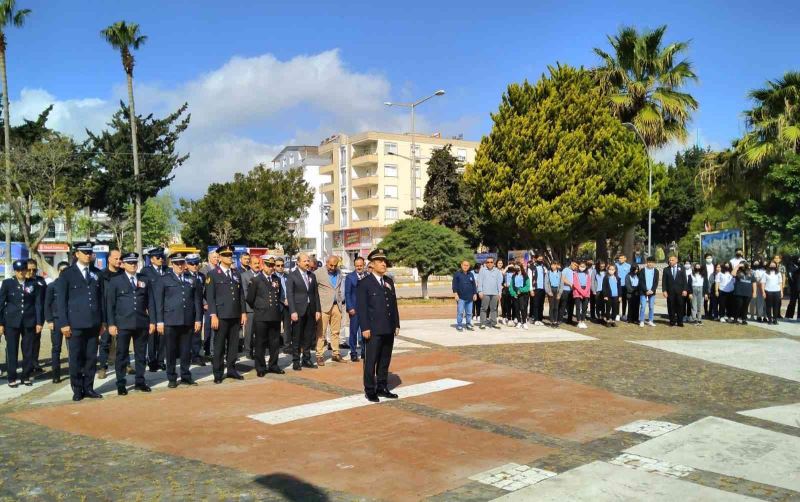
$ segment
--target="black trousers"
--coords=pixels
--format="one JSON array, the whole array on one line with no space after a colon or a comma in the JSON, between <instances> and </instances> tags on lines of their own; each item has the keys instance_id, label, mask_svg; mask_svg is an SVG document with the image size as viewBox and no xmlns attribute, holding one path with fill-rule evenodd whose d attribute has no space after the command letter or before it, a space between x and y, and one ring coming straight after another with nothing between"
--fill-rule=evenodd
<instances>
[{"instance_id":1,"label":"black trousers","mask_svg":"<svg viewBox=\"0 0 800 502\"><path fill-rule=\"evenodd\" d=\"M542 322L544 313L544 306L546 295L544 289L535 289L531 304L531 315L534 322Z\"/></svg>"},{"instance_id":2,"label":"black trousers","mask_svg":"<svg viewBox=\"0 0 800 502\"><path fill-rule=\"evenodd\" d=\"M709 292L708 299L704 299L704 314L707 319L713 319L719 317L718 306L718 298L714 292L712 287L712 291Z\"/></svg>"},{"instance_id":3,"label":"black trousers","mask_svg":"<svg viewBox=\"0 0 800 502\"><path fill-rule=\"evenodd\" d=\"M31 355L34 367L38 366L40 354L41 340L41 333L36 333L34 328L34 333L32 351Z\"/></svg>"},{"instance_id":4,"label":"black trousers","mask_svg":"<svg viewBox=\"0 0 800 502\"><path fill-rule=\"evenodd\" d=\"M55 326L58 323L54 323L54 327L51 331L51 366L55 376L60 376L61 358L61 354L64 336Z\"/></svg>"},{"instance_id":5,"label":"black trousers","mask_svg":"<svg viewBox=\"0 0 800 502\"><path fill-rule=\"evenodd\" d=\"M631 295L628 301L628 314L627 318L628 322L633 323L639 323L640 296L637 291Z\"/></svg>"},{"instance_id":6,"label":"black trousers","mask_svg":"<svg viewBox=\"0 0 800 502\"><path fill-rule=\"evenodd\" d=\"M133 341L134 353L135 385L145 385L146 356L148 341L148 335L146 330L142 329L140 330L119 330L117 336L117 343L114 368L118 387L126 386L126 374L130 359L130 350L131 340Z\"/></svg>"},{"instance_id":7,"label":"black trousers","mask_svg":"<svg viewBox=\"0 0 800 502\"><path fill-rule=\"evenodd\" d=\"M628 298L626 294L622 294L620 297L621 306L621 310L620 311L622 316L626 316L628 311Z\"/></svg>"},{"instance_id":8,"label":"black trousers","mask_svg":"<svg viewBox=\"0 0 800 502\"><path fill-rule=\"evenodd\" d=\"M212 367L215 378L219 379L223 377L223 373L226 369L229 374L236 374L235 364L238 354L239 331L241 322L239 317L236 318L218 319L219 325L213 336L213 350Z\"/></svg>"},{"instance_id":9,"label":"black trousers","mask_svg":"<svg viewBox=\"0 0 800 502\"><path fill-rule=\"evenodd\" d=\"M556 324L560 322L560 299L555 296L548 297L549 307L549 319L551 324Z\"/></svg>"},{"instance_id":10,"label":"black trousers","mask_svg":"<svg viewBox=\"0 0 800 502\"><path fill-rule=\"evenodd\" d=\"M765 300L766 306L766 312L768 319L773 320L777 320L780 316L781 296L781 292L771 292L767 291Z\"/></svg>"},{"instance_id":11,"label":"black trousers","mask_svg":"<svg viewBox=\"0 0 800 502\"><path fill-rule=\"evenodd\" d=\"M176 381L178 376L176 370L176 359L180 358L180 376L182 380L191 380L190 363L191 365L191 351L194 325L188 326L165 326L164 335L164 340L166 347L166 354L167 376L169 381Z\"/></svg>"},{"instance_id":12,"label":"black trousers","mask_svg":"<svg viewBox=\"0 0 800 502\"><path fill-rule=\"evenodd\" d=\"M281 321L276 321L260 322L254 322L255 330L255 356L254 361L256 372L262 372L268 369L273 370L279 369L278 362L281 341L280 336L280 327ZM269 352L269 361L267 365L265 359L265 354L268 348Z\"/></svg>"},{"instance_id":13,"label":"black trousers","mask_svg":"<svg viewBox=\"0 0 800 502\"><path fill-rule=\"evenodd\" d=\"M507 320L513 320L513 305L512 298L508 291L508 289L504 289L501 294L501 298L502 316Z\"/></svg>"},{"instance_id":14,"label":"black trousers","mask_svg":"<svg viewBox=\"0 0 800 502\"><path fill-rule=\"evenodd\" d=\"M394 334L373 335L366 342L366 351L364 365L364 387L366 392L372 392L382 388L387 388L388 384L388 372L391 359L394 340Z\"/></svg>"},{"instance_id":15,"label":"black trousers","mask_svg":"<svg viewBox=\"0 0 800 502\"><path fill-rule=\"evenodd\" d=\"M589 311L591 320L595 320L597 318L596 314L597 310L596 300L597 302L597 295L594 293L590 293L589 302Z\"/></svg>"},{"instance_id":16,"label":"black trousers","mask_svg":"<svg viewBox=\"0 0 800 502\"><path fill-rule=\"evenodd\" d=\"M559 301L560 317L563 322L570 322L572 315L572 308L574 304L571 291L563 291Z\"/></svg>"},{"instance_id":17,"label":"black trousers","mask_svg":"<svg viewBox=\"0 0 800 502\"><path fill-rule=\"evenodd\" d=\"M731 298L732 294L728 292L720 291L718 299L718 309L720 318L727 317L733 317L733 310L731 304Z\"/></svg>"},{"instance_id":18,"label":"black trousers","mask_svg":"<svg viewBox=\"0 0 800 502\"><path fill-rule=\"evenodd\" d=\"M797 318L800 319L800 306L798 306L798 299L800 299L800 289L796 289L792 288L790 291L790 300L788 304L787 309L785 314L786 318L790 319L795 316L795 310L797 310Z\"/></svg>"},{"instance_id":19,"label":"black trousers","mask_svg":"<svg viewBox=\"0 0 800 502\"><path fill-rule=\"evenodd\" d=\"M303 362L310 362L311 352L314 346L316 338L316 324L315 313L308 313L298 317L298 321L292 323L291 331L292 357L294 363L300 362L302 353L302 358Z\"/></svg>"},{"instance_id":20,"label":"black trousers","mask_svg":"<svg viewBox=\"0 0 800 502\"><path fill-rule=\"evenodd\" d=\"M281 346L291 346L291 339L292 325L290 313L287 306L282 309L281 334Z\"/></svg>"},{"instance_id":21,"label":"black trousers","mask_svg":"<svg viewBox=\"0 0 800 502\"><path fill-rule=\"evenodd\" d=\"M96 371L99 336L99 327L84 329L73 329L71 335L68 340L69 354L69 372L71 385L74 393L82 393L92 390Z\"/></svg>"},{"instance_id":22,"label":"black trousers","mask_svg":"<svg viewBox=\"0 0 800 502\"><path fill-rule=\"evenodd\" d=\"M601 321L605 318L606 307L605 298L603 294L597 293L595 294L594 309L594 319Z\"/></svg>"},{"instance_id":23,"label":"black trousers","mask_svg":"<svg viewBox=\"0 0 800 502\"><path fill-rule=\"evenodd\" d=\"M529 303L530 297L529 293L520 293L517 298L518 306L518 317L520 322L524 324L528 323L528 317Z\"/></svg>"},{"instance_id":24,"label":"black trousers","mask_svg":"<svg viewBox=\"0 0 800 502\"><path fill-rule=\"evenodd\" d=\"M202 345L205 357L211 356L213 351L213 343L212 343L214 332L211 328L211 324L210 315L207 310L204 313L203 338ZM198 354L199 356L199 349Z\"/></svg>"},{"instance_id":25,"label":"black trousers","mask_svg":"<svg viewBox=\"0 0 800 502\"><path fill-rule=\"evenodd\" d=\"M748 314L748 308L751 300L751 296L732 295L731 299L733 300L734 307L733 311L734 313L733 317L746 322Z\"/></svg>"},{"instance_id":26,"label":"black trousers","mask_svg":"<svg viewBox=\"0 0 800 502\"><path fill-rule=\"evenodd\" d=\"M163 335L159 335L158 333L148 335L147 350L147 362L151 368L157 367L160 364L164 364L166 356L166 346Z\"/></svg>"},{"instance_id":27,"label":"black trousers","mask_svg":"<svg viewBox=\"0 0 800 502\"><path fill-rule=\"evenodd\" d=\"M685 298L679 293L669 293L668 295L667 302L670 325L676 325L683 326L683 319L685 312Z\"/></svg>"},{"instance_id":28,"label":"black trousers","mask_svg":"<svg viewBox=\"0 0 800 502\"><path fill-rule=\"evenodd\" d=\"M109 355L111 344L111 336L107 329L100 338L99 342L98 361L100 368L108 368L108 363Z\"/></svg>"},{"instance_id":29,"label":"black trousers","mask_svg":"<svg viewBox=\"0 0 800 502\"><path fill-rule=\"evenodd\" d=\"M605 298L605 319L608 321L614 321L619 314L620 302L620 297L610 296Z\"/></svg>"},{"instance_id":30,"label":"black trousers","mask_svg":"<svg viewBox=\"0 0 800 502\"><path fill-rule=\"evenodd\" d=\"M9 383L16 381L19 356L19 348L21 344L23 358L22 365L22 373L21 378L23 381L31 379L34 364L33 353L35 331L34 327L27 328L5 327L6 343L6 358Z\"/></svg>"}]
</instances>

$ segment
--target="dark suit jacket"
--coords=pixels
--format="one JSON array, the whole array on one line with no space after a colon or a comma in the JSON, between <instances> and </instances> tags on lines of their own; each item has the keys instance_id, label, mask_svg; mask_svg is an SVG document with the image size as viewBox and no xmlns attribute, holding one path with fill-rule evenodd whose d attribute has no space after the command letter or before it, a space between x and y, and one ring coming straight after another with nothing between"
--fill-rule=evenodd
<instances>
[{"instance_id":1,"label":"dark suit jacket","mask_svg":"<svg viewBox=\"0 0 800 502\"><path fill-rule=\"evenodd\" d=\"M254 312L254 322L278 322L283 319L282 306L283 293L280 279L276 274L272 274L268 277L262 273L258 273L252 280L248 287L247 296L247 302Z\"/></svg>"},{"instance_id":2,"label":"dark suit jacket","mask_svg":"<svg viewBox=\"0 0 800 502\"><path fill-rule=\"evenodd\" d=\"M384 287L373 274L369 274L359 282L357 289L359 323L362 332L369 330L372 335L394 335L396 329L400 327L395 287L393 281L388 275L384 275Z\"/></svg>"},{"instance_id":3,"label":"dark suit jacket","mask_svg":"<svg viewBox=\"0 0 800 502\"><path fill-rule=\"evenodd\" d=\"M676 270L675 277L673 278L671 266L668 266L663 269L662 288L663 291L669 294L676 294L681 295L682 292L689 292L689 285L685 270L680 266L676 266Z\"/></svg>"},{"instance_id":4,"label":"dark suit jacket","mask_svg":"<svg viewBox=\"0 0 800 502\"><path fill-rule=\"evenodd\" d=\"M238 272L235 268L231 268L231 279L230 281L219 265L208 272L206 279L206 297L209 315L215 315L219 318L224 319L228 319L239 318L243 312L246 312L246 303L242 285L242 280Z\"/></svg>"},{"instance_id":5,"label":"dark suit jacket","mask_svg":"<svg viewBox=\"0 0 800 502\"><path fill-rule=\"evenodd\" d=\"M46 322L55 322L55 318L57 314L56 303L56 284L59 280L58 278L47 286L45 295L44 310L44 318Z\"/></svg>"},{"instance_id":6,"label":"dark suit jacket","mask_svg":"<svg viewBox=\"0 0 800 502\"><path fill-rule=\"evenodd\" d=\"M625 296L623 290L623 285L618 276L614 275L613 279L607 274L603 278L602 288L602 292L603 296L607 298L614 297L620 297ZM612 296L611 286L610 286L612 280L616 280L617 284L617 294L614 296Z\"/></svg>"},{"instance_id":7,"label":"dark suit jacket","mask_svg":"<svg viewBox=\"0 0 800 502\"><path fill-rule=\"evenodd\" d=\"M93 266L89 267L90 278L88 284L77 264L73 264L62 272L57 282L56 290L57 322L56 330L69 325L73 329L83 329L96 328L105 322L105 301L102 278L100 276L100 270Z\"/></svg>"},{"instance_id":8,"label":"dark suit jacket","mask_svg":"<svg viewBox=\"0 0 800 502\"><path fill-rule=\"evenodd\" d=\"M0 324L7 328L32 328L37 325L44 325L43 304L43 295L37 282L31 279L25 279L21 286L16 277L3 280L0 286Z\"/></svg>"},{"instance_id":9,"label":"dark suit jacket","mask_svg":"<svg viewBox=\"0 0 800 502\"><path fill-rule=\"evenodd\" d=\"M191 326L196 322L202 322L203 313L201 292L202 286L198 278L193 276L189 273L183 273L180 278L173 272L169 270L156 284L154 290L154 307L157 323L162 323L166 326Z\"/></svg>"},{"instance_id":10,"label":"dark suit jacket","mask_svg":"<svg viewBox=\"0 0 800 502\"><path fill-rule=\"evenodd\" d=\"M648 291L646 283L645 272L645 268L641 268L638 274L639 280L639 289L640 295L646 295L647 291ZM654 295L657 291L659 282L659 270L653 267L653 272L654 272L652 288L650 289Z\"/></svg>"},{"instance_id":11,"label":"dark suit jacket","mask_svg":"<svg viewBox=\"0 0 800 502\"><path fill-rule=\"evenodd\" d=\"M357 288L359 281L357 272L353 271L346 276L345 283L345 302L347 311L354 309L358 312L357 305Z\"/></svg>"},{"instance_id":12,"label":"dark suit jacket","mask_svg":"<svg viewBox=\"0 0 800 502\"><path fill-rule=\"evenodd\" d=\"M296 313L300 316L321 312L320 307L320 301L316 278L313 273L304 272L298 267L287 275L286 282L286 295L290 314ZM302 274L306 273L309 279L309 286L307 289Z\"/></svg>"},{"instance_id":13,"label":"dark suit jacket","mask_svg":"<svg viewBox=\"0 0 800 502\"><path fill-rule=\"evenodd\" d=\"M137 287L134 289L128 278L127 274L123 273L110 278L105 293L107 322L109 326L115 326L121 330L138 330L147 329L149 324L156 324L156 319L153 292L149 282L136 277Z\"/></svg>"}]
</instances>

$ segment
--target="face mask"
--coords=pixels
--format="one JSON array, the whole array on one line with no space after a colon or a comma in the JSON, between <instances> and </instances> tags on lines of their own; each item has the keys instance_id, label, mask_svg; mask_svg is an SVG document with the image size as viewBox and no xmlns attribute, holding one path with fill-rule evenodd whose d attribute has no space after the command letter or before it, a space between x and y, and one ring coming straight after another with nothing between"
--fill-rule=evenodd
<instances>
[{"instance_id":1,"label":"face mask","mask_svg":"<svg viewBox=\"0 0 800 502\"><path fill-rule=\"evenodd\" d=\"M769 269L770 273L775 273L777 272L777 268L773 267L769 267L771 268Z\"/></svg>"},{"instance_id":2,"label":"face mask","mask_svg":"<svg viewBox=\"0 0 800 502\"><path fill-rule=\"evenodd\" d=\"M543 260L537 260L537 264L541 265L542 263L543 265Z\"/></svg>"},{"instance_id":3,"label":"face mask","mask_svg":"<svg viewBox=\"0 0 800 502\"><path fill-rule=\"evenodd\" d=\"M705 260L707 264L711 264L713 262L713 258L709 257L707 258L705 259L707 260Z\"/></svg>"},{"instance_id":4,"label":"face mask","mask_svg":"<svg viewBox=\"0 0 800 502\"><path fill-rule=\"evenodd\" d=\"M702 269L698 267L696 267L695 270L696 273L701 273L701 271Z\"/></svg>"},{"instance_id":5,"label":"face mask","mask_svg":"<svg viewBox=\"0 0 800 502\"><path fill-rule=\"evenodd\" d=\"M742 256L742 253L736 253L736 257L738 258L742 258L743 254Z\"/></svg>"},{"instance_id":6,"label":"face mask","mask_svg":"<svg viewBox=\"0 0 800 502\"><path fill-rule=\"evenodd\" d=\"M686 270L690 270L691 268L691 264L685 264L684 267Z\"/></svg>"}]
</instances>

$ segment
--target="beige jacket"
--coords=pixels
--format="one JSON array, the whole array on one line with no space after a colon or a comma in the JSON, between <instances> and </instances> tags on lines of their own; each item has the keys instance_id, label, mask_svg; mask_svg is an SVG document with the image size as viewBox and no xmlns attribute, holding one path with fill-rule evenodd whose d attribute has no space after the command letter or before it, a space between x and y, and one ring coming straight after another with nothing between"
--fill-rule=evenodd
<instances>
[{"instance_id":1,"label":"beige jacket","mask_svg":"<svg viewBox=\"0 0 800 502\"><path fill-rule=\"evenodd\" d=\"M326 312L335 304L337 309L341 312L344 304L345 276L340 269L338 276L336 287L333 287L326 267L322 266L314 272L318 284L318 288L322 312Z\"/></svg>"}]
</instances>

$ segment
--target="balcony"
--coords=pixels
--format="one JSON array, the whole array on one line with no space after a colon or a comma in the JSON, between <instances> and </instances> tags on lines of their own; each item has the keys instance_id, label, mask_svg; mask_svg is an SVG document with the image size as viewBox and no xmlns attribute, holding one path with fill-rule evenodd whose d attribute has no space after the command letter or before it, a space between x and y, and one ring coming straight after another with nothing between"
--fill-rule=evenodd
<instances>
[{"instance_id":1,"label":"balcony","mask_svg":"<svg viewBox=\"0 0 800 502\"><path fill-rule=\"evenodd\" d=\"M331 224L325 224L322 229L326 232L331 232L339 230L339 226L334 223L329 223Z\"/></svg>"},{"instance_id":2,"label":"balcony","mask_svg":"<svg viewBox=\"0 0 800 502\"><path fill-rule=\"evenodd\" d=\"M376 197L369 198L354 199L351 201L351 205L353 208L372 207L378 207L379 203L379 199Z\"/></svg>"},{"instance_id":3,"label":"balcony","mask_svg":"<svg viewBox=\"0 0 800 502\"><path fill-rule=\"evenodd\" d=\"M353 187L373 186L377 186L379 182L379 178L375 173L373 175L355 178L353 178L351 183Z\"/></svg>"},{"instance_id":4,"label":"balcony","mask_svg":"<svg viewBox=\"0 0 800 502\"><path fill-rule=\"evenodd\" d=\"M371 153L366 153L357 157L352 157L351 162L352 166L358 166L374 164L377 165L378 161L378 157L376 151Z\"/></svg>"},{"instance_id":5,"label":"balcony","mask_svg":"<svg viewBox=\"0 0 800 502\"><path fill-rule=\"evenodd\" d=\"M321 191L324 193L329 192L333 192L335 189L335 184L333 183L326 183L321 186Z\"/></svg>"},{"instance_id":6,"label":"balcony","mask_svg":"<svg viewBox=\"0 0 800 502\"><path fill-rule=\"evenodd\" d=\"M379 220L376 218L366 220L355 220L351 222L350 228L377 228L381 226Z\"/></svg>"},{"instance_id":7,"label":"balcony","mask_svg":"<svg viewBox=\"0 0 800 502\"><path fill-rule=\"evenodd\" d=\"M319 171L320 174L331 174L331 176L334 172L335 167L333 163L328 164L323 166L320 166Z\"/></svg>"}]
</instances>

